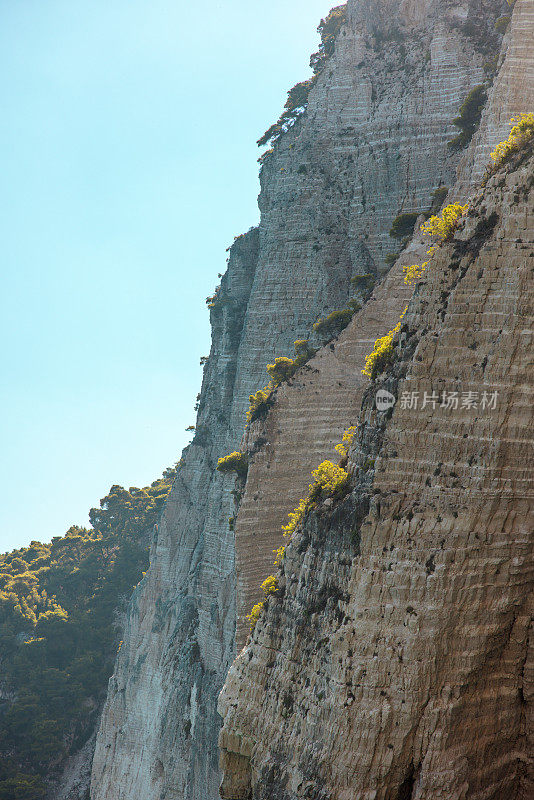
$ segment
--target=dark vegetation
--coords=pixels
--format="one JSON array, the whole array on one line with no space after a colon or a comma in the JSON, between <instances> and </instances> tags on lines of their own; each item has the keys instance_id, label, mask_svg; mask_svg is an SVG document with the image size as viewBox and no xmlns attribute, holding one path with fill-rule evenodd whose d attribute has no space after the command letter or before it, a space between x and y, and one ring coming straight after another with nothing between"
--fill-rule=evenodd
<instances>
[{"instance_id":1,"label":"dark vegetation","mask_svg":"<svg viewBox=\"0 0 534 800\"><path fill-rule=\"evenodd\" d=\"M510 23L512 17L505 15L497 19L495 23L495 27L496 31L502 34L506 33Z\"/></svg>"},{"instance_id":2,"label":"dark vegetation","mask_svg":"<svg viewBox=\"0 0 534 800\"><path fill-rule=\"evenodd\" d=\"M334 53L336 38L346 18L346 5L342 5L331 10L327 18L322 20L318 28L321 39L319 50L311 56L310 65L314 73L312 77L295 85L288 93L288 98L285 104L284 111L276 123L271 126L257 142L260 147L275 141L292 127L300 115L304 113L308 102L309 94L319 75L324 68L329 57Z\"/></svg>"},{"instance_id":3,"label":"dark vegetation","mask_svg":"<svg viewBox=\"0 0 534 800\"><path fill-rule=\"evenodd\" d=\"M326 343L338 335L347 327L355 313L359 311L364 303L368 300L372 292L376 279L374 275L370 273L366 273L352 278L351 283L354 289L357 293L357 296L350 298L345 308L332 311L329 315L324 318L320 318L313 326L316 333L321 337L323 344Z\"/></svg>"},{"instance_id":4,"label":"dark vegetation","mask_svg":"<svg viewBox=\"0 0 534 800\"><path fill-rule=\"evenodd\" d=\"M66 756L77 751L91 735L101 706L119 645L120 631L117 619L148 564L150 537L176 473L176 467L165 471L162 478L144 489L113 486L109 494L89 514L91 529L71 527L64 536L55 537L49 545L33 540L29 546L0 556L0 800L41 800L48 795L45 780L58 774Z\"/></svg>"},{"instance_id":5,"label":"dark vegetation","mask_svg":"<svg viewBox=\"0 0 534 800\"><path fill-rule=\"evenodd\" d=\"M482 112L487 99L487 94L486 89L482 84L474 88L469 94L461 106L459 116L453 120L453 124L460 129L460 133L448 143L450 149L455 150L460 150L464 148L469 144L480 123Z\"/></svg>"},{"instance_id":6,"label":"dark vegetation","mask_svg":"<svg viewBox=\"0 0 534 800\"><path fill-rule=\"evenodd\" d=\"M399 215L394 219L389 235L394 238L401 239L412 236L418 216L418 212L411 212L407 213L403 213Z\"/></svg>"}]
</instances>

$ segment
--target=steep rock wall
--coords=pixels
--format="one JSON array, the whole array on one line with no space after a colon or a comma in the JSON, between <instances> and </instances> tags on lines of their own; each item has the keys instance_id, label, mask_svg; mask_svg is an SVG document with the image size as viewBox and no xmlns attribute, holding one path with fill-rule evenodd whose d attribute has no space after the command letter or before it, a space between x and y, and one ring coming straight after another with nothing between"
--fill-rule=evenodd
<instances>
[{"instance_id":1,"label":"steep rock wall","mask_svg":"<svg viewBox=\"0 0 534 800\"><path fill-rule=\"evenodd\" d=\"M281 529L289 512L306 493L312 469L325 458L335 459L334 447L347 427L354 423L368 379L361 375L362 366L376 339L396 324L412 293L403 283L402 265L425 261L426 244L417 236L361 311L356 315L348 328L331 346L324 348L292 382L278 390L275 404L264 423L256 423L245 438L244 445L252 455L248 477L236 522L236 565L238 584L238 617L237 640L238 651L244 644L248 633L247 613L263 596L260 586L265 576L273 572L273 550L284 542ZM448 195L464 203L482 177L496 144L508 136L511 116L534 107L534 1L517 3L500 55L495 60L499 68L486 105L479 130L460 163L457 180ZM258 453L256 442L263 444Z\"/></svg>"},{"instance_id":2,"label":"steep rock wall","mask_svg":"<svg viewBox=\"0 0 534 800\"><path fill-rule=\"evenodd\" d=\"M498 48L500 40L491 31L502 4L493 0L464 0L460 3L371 1L349 3L348 20L338 37L335 51L311 93L308 111L278 143L264 164L261 176L261 226L237 240L232 249L228 270L212 309L213 345L205 373L195 439L184 454L181 471L169 499L153 546L150 569L132 599L123 645L109 689L94 757L91 795L94 800L182 800L213 800L218 793L216 698L235 652L235 584L234 535L227 522L234 513L231 479L215 472L216 459L237 447L242 434L248 395L265 382L264 367L275 355L291 353L293 340L307 336L316 317L346 303L352 275L384 272L383 255L392 249L388 234L392 219L401 211L425 210L436 187L452 182L458 159L445 145L454 132L451 122L468 91L483 80L486 51ZM481 28L482 50L465 23L470 20Z\"/></svg>"},{"instance_id":3,"label":"steep rock wall","mask_svg":"<svg viewBox=\"0 0 534 800\"><path fill-rule=\"evenodd\" d=\"M357 423L364 389L368 387L368 380L361 372L367 354L372 350L374 341L396 325L414 290L405 284L402 264L421 263L426 249L410 247L377 288L370 299L344 332L309 361L288 384L284 384L276 391L274 406L265 420L252 423L242 445L250 453L248 475L235 526L238 611L236 643L238 652L245 643L249 630L247 615L253 606L264 597L260 587L265 577L273 572L274 550L283 545L282 525L287 523L287 515L307 493L312 471L323 459L340 460L334 449L348 427Z\"/></svg>"},{"instance_id":4,"label":"steep rock wall","mask_svg":"<svg viewBox=\"0 0 534 800\"><path fill-rule=\"evenodd\" d=\"M528 387L534 368L534 156L532 146L488 181L455 239L437 252L410 306L402 328L398 362L381 385L398 397L394 410L379 414L374 405L375 385L364 397L358 440L351 454L352 492L343 502L325 501L311 512L287 549L278 592L271 597L250 642L232 666L219 705L225 720L221 736L224 798L339 800L502 800L527 800L534 792L533 734L534 728L534 492L532 466L534 415ZM459 392L459 409L441 407L442 392ZM477 407L462 407L462 392L477 392ZM483 408L482 395L498 392L496 406ZM399 401L418 392L418 410ZM439 397L421 408L424 392Z\"/></svg>"}]
</instances>

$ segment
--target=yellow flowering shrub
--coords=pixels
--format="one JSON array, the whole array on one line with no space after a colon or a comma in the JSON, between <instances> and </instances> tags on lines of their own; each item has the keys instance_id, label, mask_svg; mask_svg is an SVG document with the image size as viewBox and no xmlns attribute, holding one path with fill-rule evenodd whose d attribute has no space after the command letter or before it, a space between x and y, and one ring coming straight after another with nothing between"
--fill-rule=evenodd
<instances>
[{"instance_id":1,"label":"yellow flowering shrub","mask_svg":"<svg viewBox=\"0 0 534 800\"><path fill-rule=\"evenodd\" d=\"M277 550L273 551L275 553L276 557L274 562L274 566L280 567L283 562L285 554L285 546L280 546Z\"/></svg>"},{"instance_id":2,"label":"yellow flowering shrub","mask_svg":"<svg viewBox=\"0 0 534 800\"><path fill-rule=\"evenodd\" d=\"M469 203L463 206L458 203L454 203L446 207L442 210L441 215L433 215L420 227L423 234L430 236L437 236L442 242L449 238L456 229L461 218L468 211Z\"/></svg>"},{"instance_id":3,"label":"yellow flowering shrub","mask_svg":"<svg viewBox=\"0 0 534 800\"><path fill-rule=\"evenodd\" d=\"M404 283L407 285L413 285L416 281L420 280L427 267L429 262L428 261L420 265L403 266L404 278Z\"/></svg>"},{"instance_id":4,"label":"yellow flowering shrub","mask_svg":"<svg viewBox=\"0 0 534 800\"><path fill-rule=\"evenodd\" d=\"M217 466L217 470L223 473L235 472L242 477L246 477L248 469L248 456L242 452L236 451L228 455L219 459Z\"/></svg>"},{"instance_id":5,"label":"yellow flowering shrub","mask_svg":"<svg viewBox=\"0 0 534 800\"><path fill-rule=\"evenodd\" d=\"M425 236L437 236L439 239L439 244L445 241L453 234L457 227L461 218L468 211L469 203L463 206L455 202L443 209L440 215L433 215L421 226L421 230ZM403 265L404 281L406 285L412 285L416 282L421 279L428 266L429 260L419 265ZM382 342L382 348L388 348L388 343L384 340L388 338L383 336L383 339L377 341ZM432 256L436 249L436 244L427 251L427 255ZM384 349L382 355L385 356L386 352ZM368 374L365 370L363 374Z\"/></svg>"},{"instance_id":6,"label":"yellow flowering shrub","mask_svg":"<svg viewBox=\"0 0 534 800\"><path fill-rule=\"evenodd\" d=\"M255 605L252 609L250 613L246 617L249 622L251 632L253 631L259 619L262 610L264 606L264 602L262 602Z\"/></svg>"},{"instance_id":7,"label":"yellow flowering shrub","mask_svg":"<svg viewBox=\"0 0 534 800\"><path fill-rule=\"evenodd\" d=\"M276 576L272 575L265 579L261 585L261 588L267 598L269 594L276 592L278 588L278 580Z\"/></svg>"},{"instance_id":8,"label":"yellow flowering shrub","mask_svg":"<svg viewBox=\"0 0 534 800\"><path fill-rule=\"evenodd\" d=\"M342 468L327 460L321 463L311 474L315 481L309 485L309 496L300 500L294 511L289 513L289 523L282 528L286 537L292 535L310 507L313 502L323 496L329 496L341 493L346 487L350 479L349 474ZM344 437L344 442L348 446L348 435L351 430L350 439L351 442L356 428L348 430ZM277 550L277 561L280 556L280 550Z\"/></svg>"},{"instance_id":9,"label":"yellow flowering shrub","mask_svg":"<svg viewBox=\"0 0 534 800\"><path fill-rule=\"evenodd\" d=\"M313 500L325 495L330 496L340 493L347 485L349 481L349 474L341 467L334 464L328 460L324 460L312 473L314 480L313 484L310 484L310 499Z\"/></svg>"},{"instance_id":10,"label":"yellow flowering shrub","mask_svg":"<svg viewBox=\"0 0 534 800\"><path fill-rule=\"evenodd\" d=\"M523 113L511 119L512 128L509 136L507 140L498 144L495 149L491 154L491 158L495 169L514 153L518 151L522 146L534 136L534 113Z\"/></svg>"},{"instance_id":11,"label":"yellow flowering shrub","mask_svg":"<svg viewBox=\"0 0 534 800\"><path fill-rule=\"evenodd\" d=\"M274 364L268 364L266 369L271 379L272 384L276 387L285 381L290 379L294 373L296 368L294 360L287 357L276 357Z\"/></svg>"},{"instance_id":12,"label":"yellow flowering shrub","mask_svg":"<svg viewBox=\"0 0 534 800\"><path fill-rule=\"evenodd\" d=\"M272 394L272 386L268 385L249 396L249 408L247 412L247 422L251 422L264 406L265 408Z\"/></svg>"},{"instance_id":13,"label":"yellow flowering shrub","mask_svg":"<svg viewBox=\"0 0 534 800\"><path fill-rule=\"evenodd\" d=\"M343 434L342 442L336 445L335 449L337 453L339 453L342 458L347 458L348 454L348 450L352 443L355 434L357 430L357 426L352 426Z\"/></svg>"},{"instance_id":14,"label":"yellow flowering shrub","mask_svg":"<svg viewBox=\"0 0 534 800\"><path fill-rule=\"evenodd\" d=\"M373 351L366 357L365 366L361 373L373 380L376 378L393 359L394 353L393 341L396 334L400 331L401 321L399 321L398 325L386 335L376 340Z\"/></svg>"},{"instance_id":15,"label":"yellow flowering shrub","mask_svg":"<svg viewBox=\"0 0 534 800\"><path fill-rule=\"evenodd\" d=\"M289 513L289 523L285 526L282 527L285 536L291 536L304 516L308 507L307 500L305 499L301 499L294 511Z\"/></svg>"},{"instance_id":16,"label":"yellow flowering shrub","mask_svg":"<svg viewBox=\"0 0 534 800\"><path fill-rule=\"evenodd\" d=\"M295 359L284 357L276 357L273 363L267 365L266 369L271 379L268 384L254 394L249 395L249 408L247 412L247 423L253 421L266 407L274 389L284 382L289 380L299 368L309 360L317 352L309 345L308 340L301 339L294 342L295 354Z\"/></svg>"}]
</instances>

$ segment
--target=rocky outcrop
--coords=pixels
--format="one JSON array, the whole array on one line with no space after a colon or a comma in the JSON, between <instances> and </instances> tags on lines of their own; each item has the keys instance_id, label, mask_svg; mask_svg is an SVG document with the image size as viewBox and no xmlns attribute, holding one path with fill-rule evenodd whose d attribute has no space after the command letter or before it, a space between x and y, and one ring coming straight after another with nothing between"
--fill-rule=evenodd
<instances>
[{"instance_id":1,"label":"rocky outcrop","mask_svg":"<svg viewBox=\"0 0 534 800\"><path fill-rule=\"evenodd\" d=\"M393 219L400 211L423 211L429 208L435 188L452 184L459 157L446 146L454 131L451 121L468 92L485 79L484 63L501 45L492 25L503 5L495 0L468 0L447 4L432 1L352 0L334 50L310 94L308 110L278 142L262 165L260 198L261 224L233 244L226 274L212 303L213 345L204 376L195 439L184 454L181 469L162 518L152 550L151 567L132 600L122 647L110 688L95 752L91 794L93 800L183 800L213 800L218 794L217 736L220 725L215 701L235 652L236 599L234 533L227 521L234 516L233 480L214 471L218 458L239 446L249 394L265 382L265 365L277 355L291 354L294 339L307 338L317 317L344 305L351 292L351 277L369 273L379 278L386 270L383 256L393 248L388 233ZM342 340L333 347L339 363L323 370L321 355L311 369L319 369L324 385L337 378L342 384L317 435L317 450L330 449L356 412L358 401L353 358ZM398 307L389 301L370 314L368 331L353 332L352 345L371 337ZM294 503L298 482L284 500L282 488L273 514L264 522L273 535ZM301 485L314 452L305 457L302 449ZM254 565L248 577L242 569L239 580L252 586ZM239 524L244 526L246 503Z\"/></svg>"},{"instance_id":2,"label":"rocky outcrop","mask_svg":"<svg viewBox=\"0 0 534 800\"><path fill-rule=\"evenodd\" d=\"M412 800L530 798L534 791L533 735L534 727L534 491L531 464L534 414L527 384L533 372L534 276L534 156L532 146L490 179L452 242L437 251L403 321L396 365L364 398L357 441L350 455L353 490L343 501L326 500L311 512L288 546L277 592L271 597L250 641L232 667L219 705L225 720L221 736L224 798L337 800L407 798ZM378 413L373 398L379 385L397 396L395 409Z\"/></svg>"},{"instance_id":3,"label":"rocky outcrop","mask_svg":"<svg viewBox=\"0 0 534 800\"><path fill-rule=\"evenodd\" d=\"M92 763L95 746L96 729L88 740L75 754L68 758L59 781L49 792L50 800L88 800L89 796Z\"/></svg>"}]
</instances>

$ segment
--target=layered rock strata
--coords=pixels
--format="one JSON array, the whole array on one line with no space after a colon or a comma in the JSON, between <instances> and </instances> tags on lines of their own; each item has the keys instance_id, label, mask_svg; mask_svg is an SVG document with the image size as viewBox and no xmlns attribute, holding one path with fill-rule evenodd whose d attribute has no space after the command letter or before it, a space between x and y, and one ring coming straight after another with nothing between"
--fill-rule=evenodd
<instances>
[{"instance_id":1,"label":"layered rock strata","mask_svg":"<svg viewBox=\"0 0 534 800\"><path fill-rule=\"evenodd\" d=\"M365 0L348 4L347 20L338 37L336 48L310 94L308 112L281 138L261 169L261 225L236 241L231 251L228 271L212 304L213 346L205 372L195 439L183 456L182 467L161 520L152 551L150 570L132 598L123 645L110 686L94 757L91 795L94 800L213 800L218 794L217 736L220 725L215 702L235 650L236 597L234 535L227 521L234 515L233 480L214 471L218 458L239 446L249 394L265 382L265 365L277 355L291 354L293 340L307 337L316 318L344 305L351 293L351 277L361 274L381 275L385 270L383 257L392 247L388 234L393 218L401 211L423 211L429 207L436 187L452 184L458 159L446 146L454 131L451 122L468 92L485 79L484 63L501 43L492 26L503 5L495 0L466 0L448 5L427 0L403 2ZM335 425L318 436L318 450L332 445L351 420L357 405L349 378L346 391L339 394ZM290 495L275 513L283 518L294 504Z\"/></svg>"},{"instance_id":2,"label":"layered rock strata","mask_svg":"<svg viewBox=\"0 0 534 800\"><path fill-rule=\"evenodd\" d=\"M340 442L346 429L357 422L364 390L368 385L368 379L361 373L365 357L373 348L374 341L396 325L412 294L413 288L405 284L402 266L423 261L426 248L410 247L402 256L345 331L307 363L292 380L277 389L272 409L265 419L251 424L244 439L243 448L250 454L248 474L235 525L238 611L236 643L238 652L243 646L249 633L248 614L253 606L263 598L261 584L265 577L274 571L274 551L285 544L282 525L287 523L288 511L295 508L300 498L307 495L313 469L324 459L340 460L334 446Z\"/></svg>"},{"instance_id":3,"label":"layered rock strata","mask_svg":"<svg viewBox=\"0 0 534 800\"><path fill-rule=\"evenodd\" d=\"M404 319L395 367L364 396L357 442L350 455L352 490L343 501L326 500L310 513L288 546L277 592L271 596L249 643L232 666L219 706L225 720L221 736L224 798L339 800L476 800L526 800L534 794L534 493L532 465L534 414L529 387L534 367L534 157L532 145L491 178L453 239L437 251ZM394 410L377 412L373 396L380 385L397 396Z\"/></svg>"}]
</instances>

